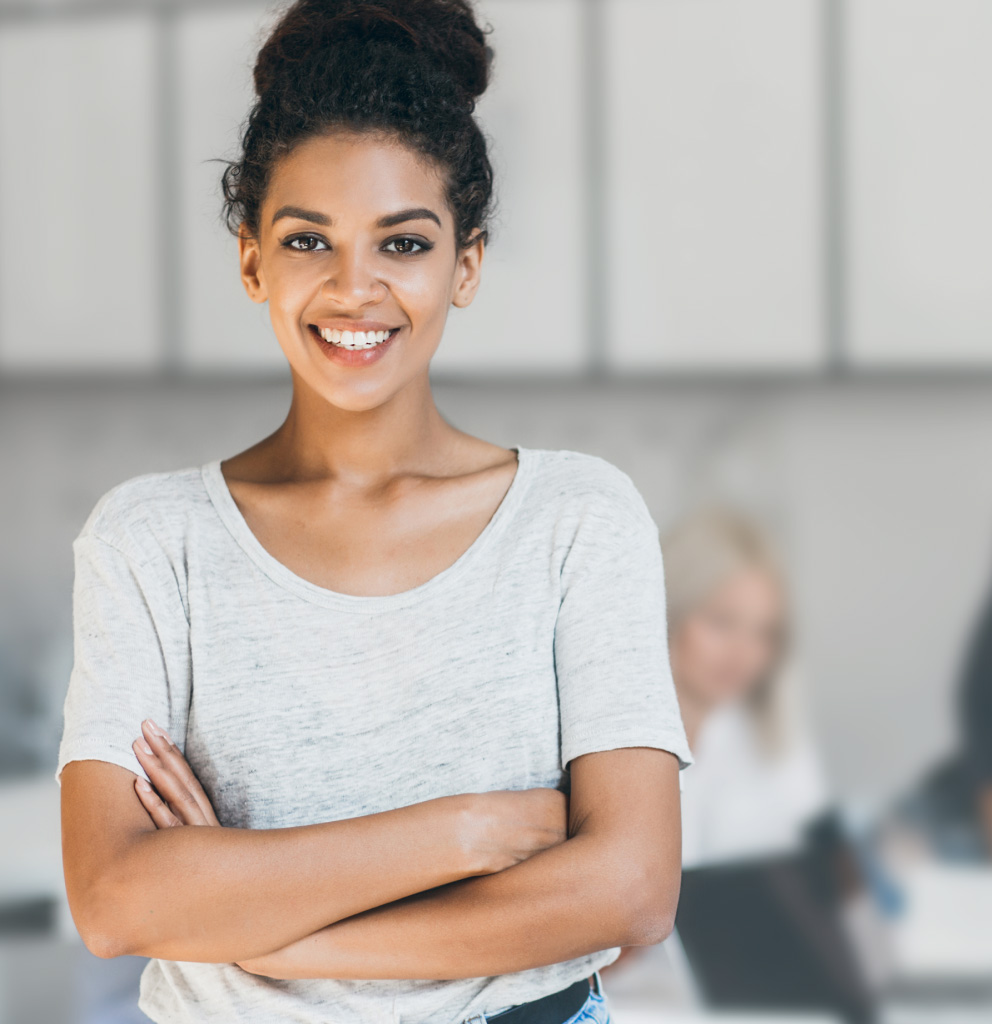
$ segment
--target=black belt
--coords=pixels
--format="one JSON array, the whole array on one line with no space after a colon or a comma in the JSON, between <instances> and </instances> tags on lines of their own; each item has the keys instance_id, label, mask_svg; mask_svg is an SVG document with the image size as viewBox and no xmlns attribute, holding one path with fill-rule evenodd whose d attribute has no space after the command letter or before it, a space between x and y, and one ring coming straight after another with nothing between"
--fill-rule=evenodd
<instances>
[{"instance_id":1,"label":"black belt","mask_svg":"<svg viewBox=\"0 0 992 1024\"><path fill-rule=\"evenodd\" d=\"M491 1021L501 1024L563 1024L578 1012L585 1003L591 993L591 986L588 979L582 979L567 988L532 1001L527 1002L483 1018L486 1022Z\"/></svg>"}]
</instances>

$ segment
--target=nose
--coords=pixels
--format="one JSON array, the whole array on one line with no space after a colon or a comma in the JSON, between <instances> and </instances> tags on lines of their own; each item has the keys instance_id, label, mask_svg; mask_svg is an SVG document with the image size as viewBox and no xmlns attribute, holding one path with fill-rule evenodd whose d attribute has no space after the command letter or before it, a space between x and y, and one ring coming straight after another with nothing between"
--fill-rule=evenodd
<instances>
[{"instance_id":1,"label":"nose","mask_svg":"<svg viewBox=\"0 0 992 1024\"><path fill-rule=\"evenodd\" d=\"M383 297L384 286L376 275L372 258L356 250L341 247L330 262L328 276L323 283L322 290L323 297L342 307L358 307L377 301Z\"/></svg>"}]
</instances>

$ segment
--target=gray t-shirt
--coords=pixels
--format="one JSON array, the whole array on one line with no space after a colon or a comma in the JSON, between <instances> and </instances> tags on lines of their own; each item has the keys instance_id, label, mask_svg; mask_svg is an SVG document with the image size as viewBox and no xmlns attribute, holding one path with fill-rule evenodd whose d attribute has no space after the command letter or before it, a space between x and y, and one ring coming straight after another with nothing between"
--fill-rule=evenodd
<instances>
[{"instance_id":1,"label":"gray t-shirt","mask_svg":"<svg viewBox=\"0 0 992 1024\"><path fill-rule=\"evenodd\" d=\"M662 748L691 763L667 655L663 570L657 527L631 478L611 463L590 453L516 447L516 475L497 510L473 544L450 566L416 588L383 597L340 594L303 579L269 554L249 529L224 480L218 459L199 467L137 475L102 495L74 541L74 654L57 775L70 760L99 759L145 775L130 749L146 716L165 726L180 746L226 827L290 827L369 814L453 793L568 786L567 762L584 753L634 746ZM140 1006L154 1022L298 1022L302 1024L448 1024L552 993L616 960L620 950L612 948L549 966L498 976L453 980L267 980L232 965L151 960L142 977Z\"/></svg>"}]
</instances>

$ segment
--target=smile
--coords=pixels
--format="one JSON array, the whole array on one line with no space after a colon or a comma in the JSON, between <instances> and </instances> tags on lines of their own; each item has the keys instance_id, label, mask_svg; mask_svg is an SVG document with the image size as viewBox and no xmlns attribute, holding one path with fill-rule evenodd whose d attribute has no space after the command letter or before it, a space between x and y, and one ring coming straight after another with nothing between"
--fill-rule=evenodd
<instances>
[{"instance_id":1,"label":"smile","mask_svg":"<svg viewBox=\"0 0 992 1024\"><path fill-rule=\"evenodd\" d=\"M324 341L341 348L356 350L373 348L383 343L398 332L399 328L381 331L356 332L326 328L313 328Z\"/></svg>"}]
</instances>

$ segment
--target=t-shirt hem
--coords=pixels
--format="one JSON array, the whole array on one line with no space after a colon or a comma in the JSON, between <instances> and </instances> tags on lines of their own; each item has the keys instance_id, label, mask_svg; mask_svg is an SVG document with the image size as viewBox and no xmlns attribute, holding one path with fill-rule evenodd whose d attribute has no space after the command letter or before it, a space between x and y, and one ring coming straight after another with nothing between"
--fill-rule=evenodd
<instances>
[{"instance_id":1,"label":"t-shirt hem","mask_svg":"<svg viewBox=\"0 0 992 1024\"><path fill-rule=\"evenodd\" d=\"M73 761L95 760L117 765L126 769L138 776L147 780L148 776L144 771L133 752L129 749L125 749L101 747L89 747L82 745L72 748L68 748L65 752L60 754L55 773L55 779L61 786L61 773L66 765Z\"/></svg>"},{"instance_id":2,"label":"t-shirt hem","mask_svg":"<svg viewBox=\"0 0 992 1024\"><path fill-rule=\"evenodd\" d=\"M659 733L655 731L640 733L625 731L617 734L589 733L572 739L562 747L561 761L563 769L575 758L583 754L635 747L647 747L664 750L675 755L678 760L680 772L693 764L693 758L683 737L674 733Z\"/></svg>"},{"instance_id":3,"label":"t-shirt hem","mask_svg":"<svg viewBox=\"0 0 992 1024\"><path fill-rule=\"evenodd\" d=\"M488 1017L506 1009L539 999L554 992L562 990L613 963L620 957L621 947L610 947L555 965L548 965L552 968L568 963L571 969L555 980L554 985L550 992L537 991L532 994L525 991L519 991L510 995L513 1001L500 1006L490 1006L485 1000L486 992L482 993L478 1001L469 1005L467 1015L471 1016L475 1013L485 1013ZM494 985L498 987L503 978L496 976Z\"/></svg>"}]
</instances>

